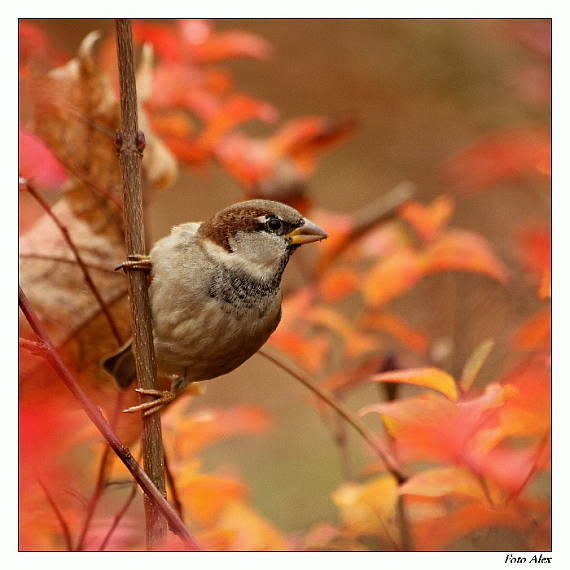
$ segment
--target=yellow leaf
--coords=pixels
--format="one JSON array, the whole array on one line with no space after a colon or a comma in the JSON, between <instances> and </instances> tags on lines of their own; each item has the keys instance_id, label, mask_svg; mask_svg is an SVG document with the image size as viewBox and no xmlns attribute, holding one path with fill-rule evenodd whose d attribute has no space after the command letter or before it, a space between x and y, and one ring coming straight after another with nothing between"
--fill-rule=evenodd
<instances>
[{"instance_id":1,"label":"yellow leaf","mask_svg":"<svg viewBox=\"0 0 570 570\"><path fill-rule=\"evenodd\" d=\"M422 258L411 248L401 248L382 259L372 267L363 282L362 290L366 303L373 307L378 307L403 294L416 284L423 275L424 270Z\"/></svg>"},{"instance_id":2,"label":"yellow leaf","mask_svg":"<svg viewBox=\"0 0 570 570\"><path fill-rule=\"evenodd\" d=\"M465 391L469 390L476 378L480 370L494 346L495 342L491 339L488 339L480 344L473 352L465 365L460 382L461 388Z\"/></svg>"},{"instance_id":3,"label":"yellow leaf","mask_svg":"<svg viewBox=\"0 0 570 570\"><path fill-rule=\"evenodd\" d=\"M394 542L398 542L398 530L395 521L395 509L398 498L397 483L391 475L383 475L365 484L345 483L334 492L332 499L339 509L343 521L350 535L355 536L362 534L379 534Z\"/></svg>"},{"instance_id":4,"label":"yellow leaf","mask_svg":"<svg viewBox=\"0 0 570 570\"><path fill-rule=\"evenodd\" d=\"M446 396L451 400L457 400L458 396L457 388L453 377L441 369L428 367L424 368L420 368L392 371L375 375L370 380L377 382L390 382L410 384L430 388Z\"/></svg>"},{"instance_id":5,"label":"yellow leaf","mask_svg":"<svg viewBox=\"0 0 570 570\"><path fill-rule=\"evenodd\" d=\"M216 526L216 530L233 533L233 540L230 550L247 551L280 551L286 549L286 542L276 529L250 507L241 501L234 501L227 505Z\"/></svg>"}]
</instances>

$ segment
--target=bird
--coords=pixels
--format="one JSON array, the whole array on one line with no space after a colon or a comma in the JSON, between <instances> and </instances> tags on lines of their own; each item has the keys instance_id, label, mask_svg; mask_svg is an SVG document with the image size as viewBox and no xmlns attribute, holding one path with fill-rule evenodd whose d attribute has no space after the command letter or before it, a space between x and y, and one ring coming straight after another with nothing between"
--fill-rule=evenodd
<instances>
[{"instance_id":1,"label":"bird","mask_svg":"<svg viewBox=\"0 0 570 570\"><path fill-rule=\"evenodd\" d=\"M136 389L140 393L156 398L123 411L128 412L141 411L145 416L156 412L173 401L192 383L212 379L231 372L258 351L278 326L281 318L282 275L292 255L301 245L326 239L328 234L319 226L288 205L270 200L254 199L236 203L219 211L206 221L186 223L173 227L170 234L156 242L148 256L132 256L118 267L125 269L148 269L151 277L149 289L155 354L159 375L169 377L171 381L169 390ZM135 362L131 340L102 362L103 367L123 389L128 388L136 376Z\"/></svg>"}]
</instances>

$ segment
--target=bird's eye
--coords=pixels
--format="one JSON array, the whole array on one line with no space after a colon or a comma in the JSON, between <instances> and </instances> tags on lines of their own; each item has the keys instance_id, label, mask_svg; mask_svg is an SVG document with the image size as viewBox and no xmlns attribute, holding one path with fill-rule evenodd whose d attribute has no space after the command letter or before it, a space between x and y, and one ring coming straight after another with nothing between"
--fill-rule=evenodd
<instances>
[{"instance_id":1,"label":"bird's eye","mask_svg":"<svg viewBox=\"0 0 570 570\"><path fill-rule=\"evenodd\" d=\"M270 231L276 233L283 229L283 225L282 221L276 218L270 218L266 223L266 228Z\"/></svg>"}]
</instances>

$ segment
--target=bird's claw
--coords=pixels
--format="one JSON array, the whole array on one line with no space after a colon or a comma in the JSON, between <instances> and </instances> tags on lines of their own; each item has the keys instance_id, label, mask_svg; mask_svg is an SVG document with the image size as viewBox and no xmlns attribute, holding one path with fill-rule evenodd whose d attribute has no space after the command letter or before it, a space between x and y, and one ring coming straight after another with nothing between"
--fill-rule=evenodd
<instances>
[{"instance_id":1,"label":"bird's claw","mask_svg":"<svg viewBox=\"0 0 570 570\"><path fill-rule=\"evenodd\" d=\"M138 388L134 391L144 395L156 397L158 399L151 401L142 403L123 410L124 413L132 413L140 411L143 412L143 416L147 417L162 409L162 408L170 403L175 399L176 395L175 393L169 390L164 391L152 389L144 389Z\"/></svg>"},{"instance_id":2,"label":"bird's claw","mask_svg":"<svg viewBox=\"0 0 570 570\"><path fill-rule=\"evenodd\" d=\"M150 272L152 268L152 263L150 258L148 255L138 254L132 254L127 256L127 260L125 261L115 268L115 271L121 270L121 269L125 271L130 270L142 270L148 272Z\"/></svg>"}]
</instances>

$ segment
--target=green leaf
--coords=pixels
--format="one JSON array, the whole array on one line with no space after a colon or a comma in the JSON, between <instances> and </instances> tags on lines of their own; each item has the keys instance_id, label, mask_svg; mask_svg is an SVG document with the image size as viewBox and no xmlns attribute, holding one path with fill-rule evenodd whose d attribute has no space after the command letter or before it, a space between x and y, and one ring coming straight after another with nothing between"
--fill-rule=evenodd
<instances>
[{"instance_id":1,"label":"green leaf","mask_svg":"<svg viewBox=\"0 0 570 570\"><path fill-rule=\"evenodd\" d=\"M463 391L466 392L470 389L487 358L495 344L494 340L488 339L481 343L473 352L464 367L460 382L460 386Z\"/></svg>"}]
</instances>

